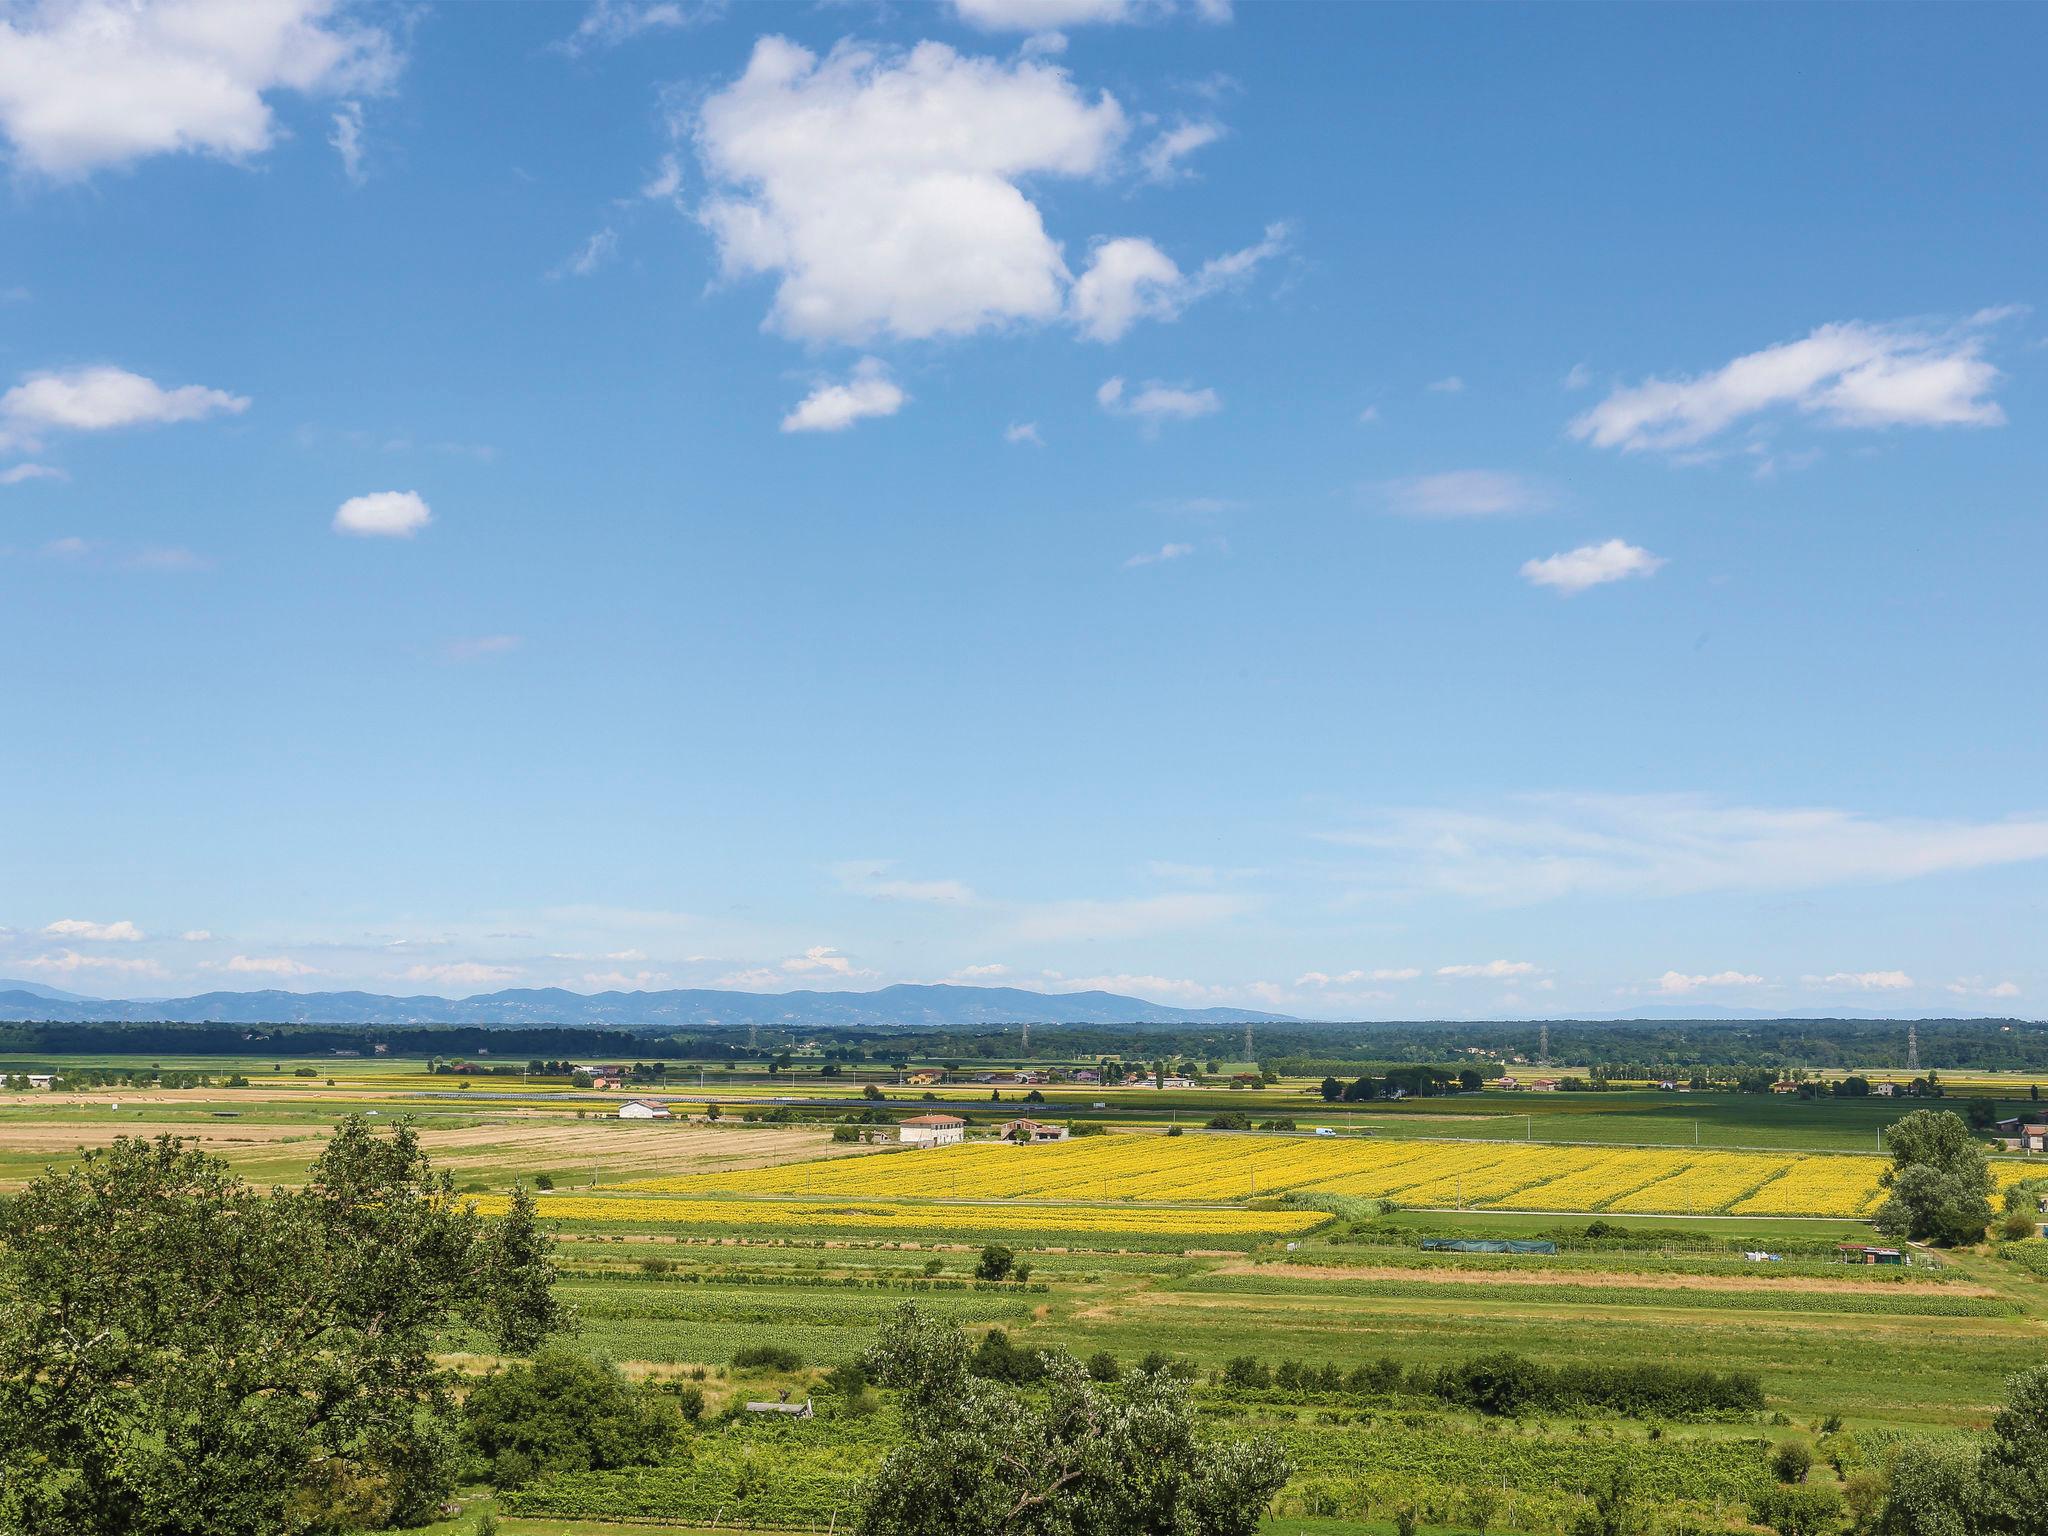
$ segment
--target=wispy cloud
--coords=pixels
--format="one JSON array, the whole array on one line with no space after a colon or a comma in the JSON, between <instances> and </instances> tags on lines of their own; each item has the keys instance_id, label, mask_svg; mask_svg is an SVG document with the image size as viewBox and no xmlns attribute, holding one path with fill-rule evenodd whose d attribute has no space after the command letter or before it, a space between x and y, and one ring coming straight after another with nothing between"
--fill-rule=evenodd
<instances>
[{"instance_id":1,"label":"wispy cloud","mask_svg":"<svg viewBox=\"0 0 2048 1536\"><path fill-rule=\"evenodd\" d=\"M524 641L519 635L501 633L458 638L448 641L443 649L444 658L453 662L473 662L508 654L520 648Z\"/></svg>"},{"instance_id":2,"label":"wispy cloud","mask_svg":"<svg viewBox=\"0 0 2048 1536\"><path fill-rule=\"evenodd\" d=\"M1543 511L1553 504L1549 491L1524 477L1509 472L1473 469L1433 473L1383 482L1378 489L1389 510L1411 517L1447 519L1512 515Z\"/></svg>"},{"instance_id":3,"label":"wispy cloud","mask_svg":"<svg viewBox=\"0 0 2048 1536\"><path fill-rule=\"evenodd\" d=\"M120 920L109 923L80 919L67 918L54 921L46 925L41 932L49 937L98 942L138 942L146 938L144 934L131 920Z\"/></svg>"},{"instance_id":4,"label":"wispy cloud","mask_svg":"<svg viewBox=\"0 0 2048 1536\"><path fill-rule=\"evenodd\" d=\"M978 900L974 892L966 883L952 879L907 879L895 873L895 862L890 860L845 861L833 866L833 873L841 888L853 893L883 900L949 905L968 905Z\"/></svg>"},{"instance_id":5,"label":"wispy cloud","mask_svg":"<svg viewBox=\"0 0 2048 1536\"><path fill-rule=\"evenodd\" d=\"M1914 979L1904 971L1895 969L1852 973L1838 972L1817 978L1809 977L1808 981L1826 987L1856 990L1894 991L1912 989L1916 984Z\"/></svg>"},{"instance_id":6,"label":"wispy cloud","mask_svg":"<svg viewBox=\"0 0 2048 1536\"><path fill-rule=\"evenodd\" d=\"M1693 451L1742 420L1785 408L1838 428L1913 426L1995 426L2005 423L2004 411L1988 396L2002 375L1982 357L1986 328L2013 312L1985 311L1958 325L1932 330L1908 324L1873 324L1857 321L1819 326L1805 337L1745 354L1706 374L1656 379L1617 389L1569 424L1570 435L1593 446L1631 451Z\"/></svg>"},{"instance_id":7,"label":"wispy cloud","mask_svg":"<svg viewBox=\"0 0 2048 1536\"><path fill-rule=\"evenodd\" d=\"M1510 979L1536 974L1540 968L1532 962L1497 959L1489 962L1455 964L1438 967L1434 973L1437 977L1452 979Z\"/></svg>"},{"instance_id":8,"label":"wispy cloud","mask_svg":"<svg viewBox=\"0 0 2048 1536\"><path fill-rule=\"evenodd\" d=\"M1827 807L1779 808L1729 805L1701 795L1526 795L1498 812L1406 808L1376 816L1369 825L1326 833L1325 840L1373 855L1368 871L1392 888L1427 889L1478 900L1517 904L1569 897L1681 896L1716 891L1789 890L1890 882L2048 858L2048 817L1971 821L1874 817Z\"/></svg>"},{"instance_id":9,"label":"wispy cloud","mask_svg":"<svg viewBox=\"0 0 2048 1536\"><path fill-rule=\"evenodd\" d=\"M1193 544L1168 542L1155 551L1143 552L1132 555L1123 562L1123 568L1129 569L1178 560L1194 553Z\"/></svg>"},{"instance_id":10,"label":"wispy cloud","mask_svg":"<svg viewBox=\"0 0 2048 1536\"><path fill-rule=\"evenodd\" d=\"M1216 413L1222 409L1222 400L1213 388L1194 388L1150 381L1135 392L1128 392L1123 377L1111 377L1096 392L1097 403L1105 412L1137 418L1150 429L1165 421L1186 421Z\"/></svg>"}]
</instances>

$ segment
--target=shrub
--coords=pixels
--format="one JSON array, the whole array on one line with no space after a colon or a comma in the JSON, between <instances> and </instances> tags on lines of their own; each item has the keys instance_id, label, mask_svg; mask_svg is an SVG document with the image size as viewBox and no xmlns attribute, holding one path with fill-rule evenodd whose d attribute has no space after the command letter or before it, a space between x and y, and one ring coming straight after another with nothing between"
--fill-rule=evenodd
<instances>
[{"instance_id":1,"label":"shrub","mask_svg":"<svg viewBox=\"0 0 2048 1536\"><path fill-rule=\"evenodd\" d=\"M1782 1484L1799 1484L1804 1482L1812 1467L1813 1455L1810 1447L1799 1441L1787 1441L1776 1446L1770 1456L1770 1465L1773 1476Z\"/></svg>"},{"instance_id":2,"label":"shrub","mask_svg":"<svg viewBox=\"0 0 2048 1536\"><path fill-rule=\"evenodd\" d=\"M1118 1361L1114 1355L1106 1351L1097 1351L1086 1361L1086 1369L1091 1379L1101 1383L1111 1383L1120 1379L1122 1372Z\"/></svg>"},{"instance_id":3,"label":"shrub","mask_svg":"<svg viewBox=\"0 0 2048 1536\"><path fill-rule=\"evenodd\" d=\"M1004 1245L991 1243L983 1248L975 1269L975 1278L987 1281L1000 1281L1009 1276L1014 1262L1014 1252Z\"/></svg>"},{"instance_id":4,"label":"shrub","mask_svg":"<svg viewBox=\"0 0 2048 1536\"><path fill-rule=\"evenodd\" d=\"M1817 1536L1838 1524L1842 1510L1842 1498L1831 1485L1781 1485L1768 1489L1751 1501L1750 1510L1752 1522L1770 1527L1784 1536Z\"/></svg>"},{"instance_id":5,"label":"shrub","mask_svg":"<svg viewBox=\"0 0 2048 1536\"><path fill-rule=\"evenodd\" d=\"M555 1187L555 1183L551 1176L544 1173L536 1176L534 1182L536 1189L540 1191L552 1191Z\"/></svg>"},{"instance_id":6,"label":"shrub","mask_svg":"<svg viewBox=\"0 0 2048 1536\"><path fill-rule=\"evenodd\" d=\"M800 1369L806 1364L801 1354L787 1346L771 1344L746 1345L734 1352L730 1363L737 1369L757 1368L790 1371Z\"/></svg>"},{"instance_id":7,"label":"shrub","mask_svg":"<svg viewBox=\"0 0 2048 1536\"><path fill-rule=\"evenodd\" d=\"M464 1405L467 1432L476 1455L490 1466L492 1482L511 1489L543 1473L597 1470L658 1462L671 1450L679 1432L680 1410L659 1390L629 1385L611 1362L592 1359L562 1348L544 1349L529 1365L517 1365L486 1378L473 1389Z\"/></svg>"}]
</instances>

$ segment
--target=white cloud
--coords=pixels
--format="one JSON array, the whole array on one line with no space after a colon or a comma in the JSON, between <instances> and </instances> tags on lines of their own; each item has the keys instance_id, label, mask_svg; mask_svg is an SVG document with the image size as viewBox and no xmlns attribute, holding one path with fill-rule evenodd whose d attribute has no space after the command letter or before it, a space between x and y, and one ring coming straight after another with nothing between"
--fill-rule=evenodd
<instances>
[{"instance_id":1,"label":"white cloud","mask_svg":"<svg viewBox=\"0 0 2048 1536\"><path fill-rule=\"evenodd\" d=\"M903 54L845 42L822 59L782 37L760 39L740 80L708 97L694 119L694 142L717 191L700 209L728 276L774 274L779 282L768 325L792 338L861 342L873 337L928 338L1059 316L1068 275L1058 247L1018 183L1023 177L1092 177L1107 169L1128 128L1120 105L1106 93L1090 101L1057 66L1036 59L980 60L928 41Z\"/></svg>"},{"instance_id":2,"label":"white cloud","mask_svg":"<svg viewBox=\"0 0 2048 1536\"><path fill-rule=\"evenodd\" d=\"M1164 21L1185 15L1206 23L1219 24L1232 19L1231 0L952 0L952 8L961 21L987 31L1017 31L1037 34L1064 28L1095 24L1120 24Z\"/></svg>"},{"instance_id":3,"label":"white cloud","mask_svg":"<svg viewBox=\"0 0 2048 1536\"><path fill-rule=\"evenodd\" d=\"M1000 963L968 965L952 973L951 979L964 982L984 982L1006 976L1010 973L1010 966Z\"/></svg>"},{"instance_id":4,"label":"white cloud","mask_svg":"<svg viewBox=\"0 0 2048 1536\"><path fill-rule=\"evenodd\" d=\"M2021 989L2010 980L1988 985L1983 977L1968 977L1958 979L1946 985L1946 991L1959 996L1978 996L1992 998L2007 999L2021 996Z\"/></svg>"},{"instance_id":5,"label":"white cloud","mask_svg":"<svg viewBox=\"0 0 2048 1536\"><path fill-rule=\"evenodd\" d=\"M2048 859L2048 817L1979 822L1873 817L1826 807L1777 808L1729 805L1699 795L1526 795L1498 813L1406 808L1381 815L1372 826L1327 834L1325 840L1375 853L1378 871L1395 888L1422 888L1473 899L1520 904L1564 897L1683 896L1715 891L1807 889L1878 883Z\"/></svg>"},{"instance_id":6,"label":"white cloud","mask_svg":"<svg viewBox=\"0 0 2048 1536\"><path fill-rule=\"evenodd\" d=\"M112 974L157 977L166 973L155 960L84 954L72 949L65 949L49 955L34 956L11 963L30 970L70 974L85 970L102 971Z\"/></svg>"},{"instance_id":7,"label":"white cloud","mask_svg":"<svg viewBox=\"0 0 2048 1536\"><path fill-rule=\"evenodd\" d=\"M1568 596L1598 585L1634 577L1649 577L1668 562L1617 538L1598 544L1588 545L1540 559L1527 560L1519 570L1524 579L1535 585L1552 588Z\"/></svg>"},{"instance_id":8,"label":"white cloud","mask_svg":"<svg viewBox=\"0 0 2048 1536\"><path fill-rule=\"evenodd\" d=\"M234 974L289 978L320 974L316 969L287 956L249 956L237 954L223 964L203 963L203 968L224 970Z\"/></svg>"},{"instance_id":9,"label":"white cloud","mask_svg":"<svg viewBox=\"0 0 2048 1536\"><path fill-rule=\"evenodd\" d=\"M196 384L167 389L142 376L116 367L100 365L31 374L0 397L0 450L11 444L33 447L44 431L100 431L132 426L199 421L218 414L240 414L250 405L249 399Z\"/></svg>"},{"instance_id":10,"label":"white cloud","mask_svg":"<svg viewBox=\"0 0 2048 1536\"><path fill-rule=\"evenodd\" d=\"M584 277L590 276L615 255L618 245L618 236L613 228L607 227L594 232L579 249L550 273L551 277L571 276Z\"/></svg>"},{"instance_id":11,"label":"white cloud","mask_svg":"<svg viewBox=\"0 0 2048 1536\"><path fill-rule=\"evenodd\" d=\"M1560 387L1569 391L1576 391L1590 386L1593 381L1593 372L1585 362L1578 362L1572 367L1560 382Z\"/></svg>"},{"instance_id":12,"label":"white cloud","mask_svg":"<svg viewBox=\"0 0 2048 1536\"><path fill-rule=\"evenodd\" d=\"M1379 489L1390 509L1403 515L1428 518L1454 518L1524 514L1544 510L1553 503L1549 492L1518 475L1493 470L1459 470L1409 477L1383 483Z\"/></svg>"},{"instance_id":13,"label":"white cloud","mask_svg":"<svg viewBox=\"0 0 2048 1536\"><path fill-rule=\"evenodd\" d=\"M1290 235L1285 224L1269 225L1258 243L1207 261L1193 273L1184 275L1176 263L1149 239L1121 237L1100 242L1093 251L1089 265L1070 290L1069 315L1084 336L1101 342L1117 341L1140 319L1169 321L1178 317L1189 304L1245 280L1261 263L1285 249Z\"/></svg>"},{"instance_id":14,"label":"white cloud","mask_svg":"<svg viewBox=\"0 0 2048 1536\"><path fill-rule=\"evenodd\" d=\"M1498 959L1484 963L1468 963L1438 967L1435 974L1440 977L1456 979L1503 979L1534 974L1539 968L1534 963Z\"/></svg>"},{"instance_id":15,"label":"white cloud","mask_svg":"<svg viewBox=\"0 0 2048 1536\"><path fill-rule=\"evenodd\" d=\"M849 957L828 946L812 946L801 955L783 960L778 968L784 976L837 978L842 979L871 978L879 974L873 971L857 968Z\"/></svg>"},{"instance_id":16,"label":"white cloud","mask_svg":"<svg viewBox=\"0 0 2048 1536\"><path fill-rule=\"evenodd\" d=\"M1073 900L1044 903L1020 908L1008 924L1005 937L1019 943L1101 939L1123 939L1211 927L1248 912L1260 904L1254 897L1207 892L1186 892L1120 900Z\"/></svg>"},{"instance_id":17,"label":"white cloud","mask_svg":"<svg viewBox=\"0 0 2048 1536\"><path fill-rule=\"evenodd\" d=\"M1352 969L1340 973L1308 972L1297 978L1294 985L1300 987L1322 988L1351 985L1361 982L1402 982L1418 979L1422 973L1419 969L1411 967L1400 968Z\"/></svg>"},{"instance_id":18,"label":"white cloud","mask_svg":"<svg viewBox=\"0 0 2048 1536\"><path fill-rule=\"evenodd\" d=\"M409 981L458 986L485 986L505 983L518 978L522 973L518 966L471 961L434 964L421 964L408 967L403 978Z\"/></svg>"},{"instance_id":19,"label":"white cloud","mask_svg":"<svg viewBox=\"0 0 2048 1536\"><path fill-rule=\"evenodd\" d=\"M1709 373L1618 388L1570 424L1570 435L1593 445L1633 451L1694 449L1746 418L1788 407L1837 427L1868 428L1901 425L1995 426L2005 422L2003 410L1987 396L2002 376L1981 357L1983 326L2003 316L1987 312L1962 325L1938 332L1860 322L1823 325L1805 337L1741 356Z\"/></svg>"},{"instance_id":20,"label":"white cloud","mask_svg":"<svg viewBox=\"0 0 2048 1536\"><path fill-rule=\"evenodd\" d=\"M1123 568L1130 569L1181 559L1193 553L1195 547L1190 544L1169 542L1162 545L1157 551L1136 554L1123 561Z\"/></svg>"},{"instance_id":21,"label":"white cloud","mask_svg":"<svg viewBox=\"0 0 2048 1536\"><path fill-rule=\"evenodd\" d=\"M842 888L853 893L880 899L944 905L964 905L976 902L975 892L963 882L954 879L922 880L905 879L893 874L893 861L845 861L833 867L833 874Z\"/></svg>"},{"instance_id":22,"label":"white cloud","mask_svg":"<svg viewBox=\"0 0 2048 1536\"><path fill-rule=\"evenodd\" d=\"M1223 126L1212 118L1182 122L1158 135L1141 150L1138 158L1146 179L1155 183L1167 183L1184 178L1190 174L1181 164L1189 155L1221 139L1226 134Z\"/></svg>"},{"instance_id":23,"label":"white cloud","mask_svg":"<svg viewBox=\"0 0 2048 1536\"><path fill-rule=\"evenodd\" d=\"M335 531L356 536L409 538L431 521L429 505L414 491L388 491L367 494L347 499L337 510L332 525Z\"/></svg>"},{"instance_id":24,"label":"white cloud","mask_svg":"<svg viewBox=\"0 0 2048 1536\"><path fill-rule=\"evenodd\" d=\"M265 151L276 134L267 95L282 90L308 94L374 93L390 87L401 61L386 32L337 17L335 0L169 0L147 5L111 0L29 0L0 19L0 131L12 143L16 165L55 178L71 178L159 153L197 152L241 162Z\"/></svg>"},{"instance_id":25,"label":"white cloud","mask_svg":"<svg viewBox=\"0 0 2048 1536\"><path fill-rule=\"evenodd\" d=\"M585 985L601 990L644 991L664 986L673 979L668 972L644 970L629 973L617 970L583 974L582 980Z\"/></svg>"},{"instance_id":26,"label":"white cloud","mask_svg":"<svg viewBox=\"0 0 2048 1536\"><path fill-rule=\"evenodd\" d=\"M662 155L656 171L640 188L640 195L643 199L655 201L673 201L677 199L681 189L683 178L680 160L674 153Z\"/></svg>"},{"instance_id":27,"label":"white cloud","mask_svg":"<svg viewBox=\"0 0 2048 1536\"><path fill-rule=\"evenodd\" d=\"M1038 447L1044 447L1044 440L1036 422L1011 423L1004 431L1005 442L1015 445L1027 444Z\"/></svg>"},{"instance_id":28,"label":"white cloud","mask_svg":"<svg viewBox=\"0 0 2048 1536\"><path fill-rule=\"evenodd\" d=\"M1657 980L1657 989L1664 994L1682 995L1704 988L1754 987L1765 983L1762 976L1730 970L1712 974L1688 975L1671 969Z\"/></svg>"},{"instance_id":29,"label":"white cloud","mask_svg":"<svg viewBox=\"0 0 2048 1536\"><path fill-rule=\"evenodd\" d=\"M39 480L50 480L61 481L68 480L69 476L61 469L33 462L26 462L10 466L0 473L0 485L11 486Z\"/></svg>"},{"instance_id":30,"label":"white cloud","mask_svg":"<svg viewBox=\"0 0 2048 1536\"><path fill-rule=\"evenodd\" d=\"M45 936L97 942L138 942L146 936L131 920L121 920L110 923L102 923L78 919L62 919L47 924L42 931Z\"/></svg>"},{"instance_id":31,"label":"white cloud","mask_svg":"<svg viewBox=\"0 0 2048 1536\"><path fill-rule=\"evenodd\" d=\"M1222 409L1222 400L1213 388L1195 389L1149 381L1134 394L1128 393L1122 377L1112 377L1097 389L1096 398L1102 409L1112 414L1136 417L1150 429L1167 420L1189 420L1216 413Z\"/></svg>"},{"instance_id":32,"label":"white cloud","mask_svg":"<svg viewBox=\"0 0 2048 1536\"><path fill-rule=\"evenodd\" d=\"M677 0L593 0L574 32L557 46L573 57L595 47L613 47L649 32L680 29L720 14L724 7L715 0L696 0L688 5Z\"/></svg>"},{"instance_id":33,"label":"white cloud","mask_svg":"<svg viewBox=\"0 0 2048 1536\"><path fill-rule=\"evenodd\" d=\"M783 433L844 430L863 418L893 416L909 397L890 379L886 364L873 356L861 359L846 382L818 384L780 423Z\"/></svg>"},{"instance_id":34,"label":"white cloud","mask_svg":"<svg viewBox=\"0 0 2048 1536\"><path fill-rule=\"evenodd\" d=\"M1357 419L1362 424L1378 424L1381 419L1381 414L1377 405L1368 405L1361 410Z\"/></svg>"},{"instance_id":35,"label":"white cloud","mask_svg":"<svg viewBox=\"0 0 2048 1536\"><path fill-rule=\"evenodd\" d=\"M189 943L208 942L215 937L209 930L186 930L180 934L180 941Z\"/></svg>"},{"instance_id":36,"label":"white cloud","mask_svg":"<svg viewBox=\"0 0 2048 1536\"><path fill-rule=\"evenodd\" d=\"M1428 392L1454 394L1463 392L1467 386L1461 376L1451 375L1431 381L1425 387Z\"/></svg>"},{"instance_id":37,"label":"white cloud","mask_svg":"<svg viewBox=\"0 0 2048 1536\"><path fill-rule=\"evenodd\" d=\"M351 100L343 103L332 119L332 131L328 141L340 157L345 175L350 182L360 186L365 180L363 165L364 149L362 139L364 119L361 102Z\"/></svg>"},{"instance_id":38,"label":"white cloud","mask_svg":"<svg viewBox=\"0 0 2048 1536\"><path fill-rule=\"evenodd\" d=\"M1847 989L1888 991L1909 989L1915 986L1914 978L1899 969L1857 973L1833 973L1818 979L1820 985Z\"/></svg>"}]
</instances>

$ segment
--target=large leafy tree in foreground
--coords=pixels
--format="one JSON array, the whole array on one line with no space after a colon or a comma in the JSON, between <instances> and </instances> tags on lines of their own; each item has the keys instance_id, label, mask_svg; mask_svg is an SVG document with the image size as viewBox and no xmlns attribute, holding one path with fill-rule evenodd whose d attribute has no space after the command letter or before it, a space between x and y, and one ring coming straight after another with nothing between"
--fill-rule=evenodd
<instances>
[{"instance_id":1,"label":"large leafy tree in foreground","mask_svg":"<svg viewBox=\"0 0 2048 1536\"><path fill-rule=\"evenodd\" d=\"M1884 1132L1892 1153L1892 1166L1880 1179L1891 1192L1874 1217L1880 1231L1914 1240L1949 1244L1973 1243L1981 1239L1992 1217L1990 1198L1993 1184L1984 1149L1961 1117L1946 1111L1915 1111L1896 1122Z\"/></svg>"},{"instance_id":2,"label":"large leafy tree in foreground","mask_svg":"<svg viewBox=\"0 0 2048 1536\"><path fill-rule=\"evenodd\" d=\"M2048 1536L2048 1366L2039 1366L2008 1378L2006 1402L1981 1441L1907 1441L1888 1468L1888 1495L1878 1522L1879 1536Z\"/></svg>"},{"instance_id":3,"label":"large leafy tree in foreground","mask_svg":"<svg viewBox=\"0 0 2048 1536\"><path fill-rule=\"evenodd\" d=\"M410 1126L378 1136L355 1116L341 1123L302 1189L259 1193L232 1176L222 1162L172 1138L123 1138L66 1172L49 1172L0 1207L0 1529L17 1536L266 1536L425 1522L451 1486L459 1419L431 1352L437 1332L459 1320L483 1330L501 1350L525 1352L566 1321L552 1296L549 1245L522 1190L504 1221L485 1222L431 1169Z\"/></svg>"},{"instance_id":4,"label":"large leafy tree in foreground","mask_svg":"<svg viewBox=\"0 0 2048 1536\"><path fill-rule=\"evenodd\" d=\"M1045 1374L1037 1386L1026 1391L978 1378L969 1370L970 1346L960 1331L906 1304L886 1326L862 1363L871 1378L896 1389L909 1442L890 1455L864 1491L860 1536L1250 1536L1289 1473L1285 1459L1271 1440L1209 1444L1196 1440L1186 1387L1167 1373L1140 1374L1111 1393L1092 1381L1078 1362L1058 1351L1044 1355Z\"/></svg>"}]
</instances>

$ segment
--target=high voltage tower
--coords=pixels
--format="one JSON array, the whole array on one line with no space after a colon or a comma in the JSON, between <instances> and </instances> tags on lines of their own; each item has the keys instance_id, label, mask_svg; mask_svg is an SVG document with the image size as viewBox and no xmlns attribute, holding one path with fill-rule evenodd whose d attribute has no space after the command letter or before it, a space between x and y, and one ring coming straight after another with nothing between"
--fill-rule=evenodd
<instances>
[{"instance_id":1,"label":"high voltage tower","mask_svg":"<svg viewBox=\"0 0 2048 1536\"><path fill-rule=\"evenodd\" d=\"M1022 1023L1022 1054L1028 1058L1030 1051L1030 1022L1027 1020Z\"/></svg>"},{"instance_id":2,"label":"high voltage tower","mask_svg":"<svg viewBox=\"0 0 2048 1536\"><path fill-rule=\"evenodd\" d=\"M1549 1065L1550 1055L1548 1027L1546 1022L1540 1026L1539 1043L1539 1065L1546 1067Z\"/></svg>"},{"instance_id":3,"label":"high voltage tower","mask_svg":"<svg viewBox=\"0 0 2048 1536\"><path fill-rule=\"evenodd\" d=\"M1245 1026L1244 1043L1245 1060L1249 1063L1255 1064L1256 1060L1254 1053L1252 1024L1248 1021Z\"/></svg>"},{"instance_id":4,"label":"high voltage tower","mask_svg":"<svg viewBox=\"0 0 2048 1536\"><path fill-rule=\"evenodd\" d=\"M750 1022L748 1026L747 1047L750 1054L755 1053L757 1042L757 1024Z\"/></svg>"},{"instance_id":5,"label":"high voltage tower","mask_svg":"<svg viewBox=\"0 0 2048 1536\"><path fill-rule=\"evenodd\" d=\"M1909 1021L1908 1031L1907 1070L1917 1072L1919 1068L1919 1061L1917 1045L1917 1024Z\"/></svg>"}]
</instances>

